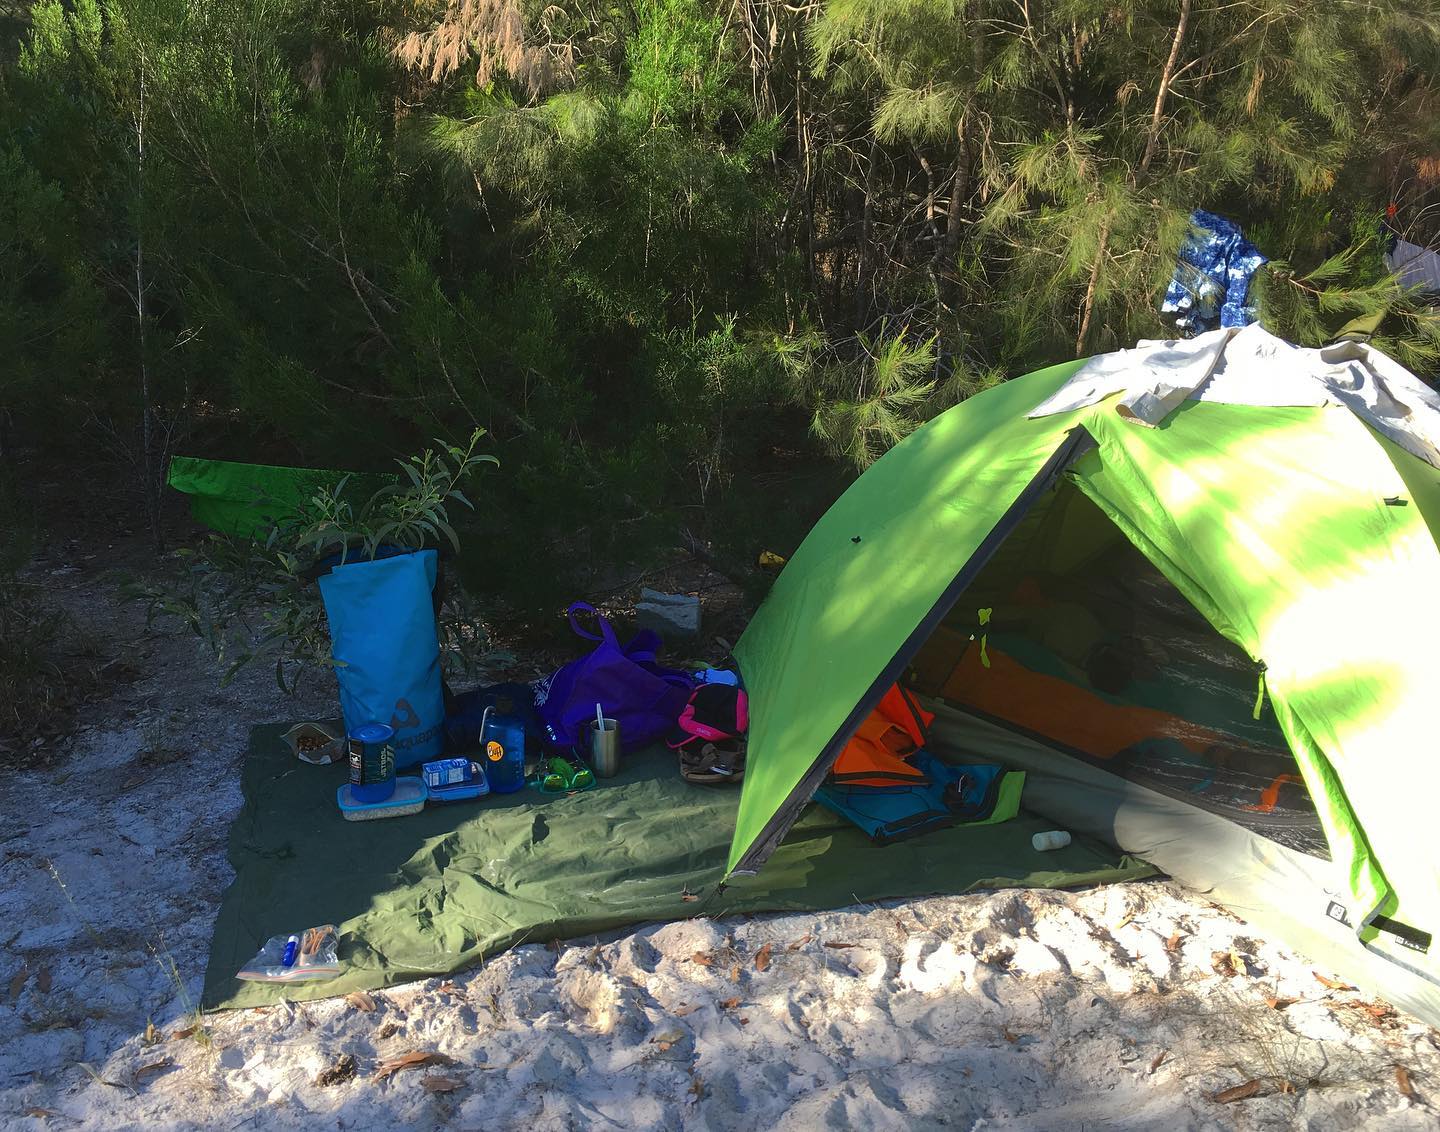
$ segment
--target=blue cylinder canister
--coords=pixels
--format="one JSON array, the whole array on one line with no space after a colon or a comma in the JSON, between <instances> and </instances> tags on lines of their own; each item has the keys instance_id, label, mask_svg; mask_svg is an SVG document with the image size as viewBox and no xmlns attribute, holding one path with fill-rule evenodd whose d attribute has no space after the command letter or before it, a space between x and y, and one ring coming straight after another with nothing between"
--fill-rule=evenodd
<instances>
[{"instance_id":1,"label":"blue cylinder canister","mask_svg":"<svg viewBox=\"0 0 1440 1132\"><path fill-rule=\"evenodd\" d=\"M386 724L370 723L356 728L347 738L351 791L356 802L369 803L384 801L395 792L395 778L394 729Z\"/></svg>"}]
</instances>

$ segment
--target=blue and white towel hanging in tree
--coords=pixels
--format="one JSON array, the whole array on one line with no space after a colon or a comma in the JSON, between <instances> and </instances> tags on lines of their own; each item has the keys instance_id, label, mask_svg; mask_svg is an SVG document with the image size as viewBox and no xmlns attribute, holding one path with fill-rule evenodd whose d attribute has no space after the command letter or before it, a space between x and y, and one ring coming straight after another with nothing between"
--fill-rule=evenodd
<instances>
[{"instance_id":1,"label":"blue and white towel hanging in tree","mask_svg":"<svg viewBox=\"0 0 1440 1132\"><path fill-rule=\"evenodd\" d=\"M1244 236L1238 224L1220 216L1197 208L1191 215L1191 231L1180 251L1175 273L1164 296L1160 312L1172 316L1178 333L1186 337L1223 327L1241 327L1257 321L1256 309L1248 301L1250 285L1255 272L1269 260Z\"/></svg>"}]
</instances>

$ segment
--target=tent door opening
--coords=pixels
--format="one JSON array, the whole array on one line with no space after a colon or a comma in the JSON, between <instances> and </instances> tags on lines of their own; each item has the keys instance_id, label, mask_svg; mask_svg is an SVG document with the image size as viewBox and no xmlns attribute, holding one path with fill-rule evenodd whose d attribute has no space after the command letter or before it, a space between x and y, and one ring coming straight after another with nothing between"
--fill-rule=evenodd
<instances>
[{"instance_id":1,"label":"tent door opening","mask_svg":"<svg viewBox=\"0 0 1440 1132\"><path fill-rule=\"evenodd\" d=\"M1068 477L1040 499L967 586L915 654L905 675L908 686L942 705L1025 737L1054 752L1055 759L1076 759L1200 809L1209 811L1291 849L1328 860L1328 847L1299 769L1263 692L1264 668L1218 632ZM955 753L988 761L980 749Z\"/></svg>"}]
</instances>

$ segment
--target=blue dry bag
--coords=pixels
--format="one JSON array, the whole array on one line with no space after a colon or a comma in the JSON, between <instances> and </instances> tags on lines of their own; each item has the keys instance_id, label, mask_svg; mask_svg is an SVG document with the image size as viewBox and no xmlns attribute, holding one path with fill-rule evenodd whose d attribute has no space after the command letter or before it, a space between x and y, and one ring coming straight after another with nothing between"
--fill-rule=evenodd
<instances>
[{"instance_id":1,"label":"blue dry bag","mask_svg":"<svg viewBox=\"0 0 1440 1132\"><path fill-rule=\"evenodd\" d=\"M444 712L437 625L432 596L438 569L437 551L430 549L338 564L318 580L329 624L341 706L347 733L366 723L384 723L395 729L395 766L405 767L438 757L442 751Z\"/></svg>"}]
</instances>

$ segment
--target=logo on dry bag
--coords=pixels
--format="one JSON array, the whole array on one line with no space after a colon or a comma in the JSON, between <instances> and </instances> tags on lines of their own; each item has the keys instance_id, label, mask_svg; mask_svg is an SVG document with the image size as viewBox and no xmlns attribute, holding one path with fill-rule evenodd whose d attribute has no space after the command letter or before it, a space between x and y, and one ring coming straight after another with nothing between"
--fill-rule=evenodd
<instances>
[{"instance_id":1,"label":"logo on dry bag","mask_svg":"<svg viewBox=\"0 0 1440 1132\"><path fill-rule=\"evenodd\" d=\"M486 754L490 761L497 762L503 758L505 753L503 745L499 741L491 740L486 745Z\"/></svg>"},{"instance_id":2,"label":"logo on dry bag","mask_svg":"<svg viewBox=\"0 0 1440 1132\"><path fill-rule=\"evenodd\" d=\"M420 726L421 720L407 698L401 698L396 701L395 710L389 725L396 731Z\"/></svg>"}]
</instances>

